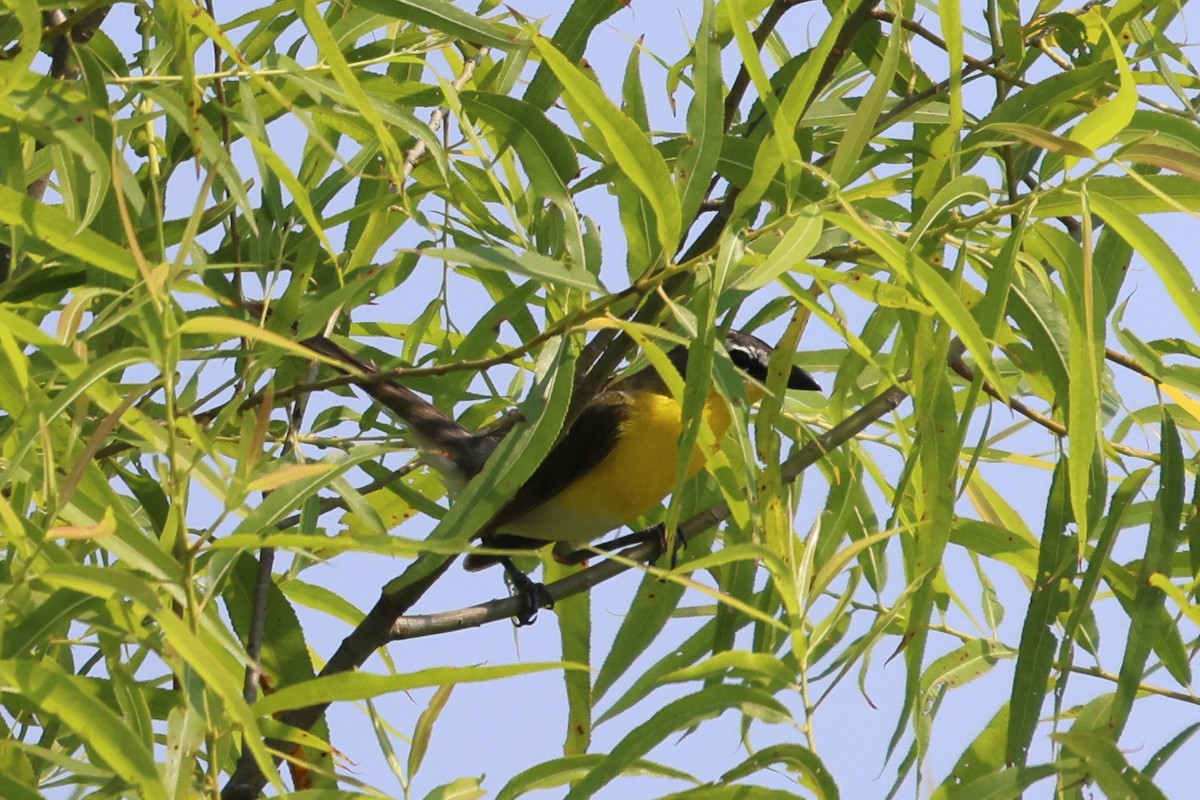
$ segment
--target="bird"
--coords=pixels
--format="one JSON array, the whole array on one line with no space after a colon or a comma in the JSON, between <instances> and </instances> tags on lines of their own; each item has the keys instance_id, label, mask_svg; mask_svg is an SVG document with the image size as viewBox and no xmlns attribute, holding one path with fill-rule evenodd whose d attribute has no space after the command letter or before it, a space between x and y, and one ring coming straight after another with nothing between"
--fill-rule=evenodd
<instances>
[{"instance_id":1,"label":"bird","mask_svg":"<svg viewBox=\"0 0 1200 800\"><path fill-rule=\"evenodd\" d=\"M679 441L683 428L682 408L655 367L648 367L611 381L593 396L528 479L476 535L485 551L533 550L554 543L553 556L564 563L580 563L585 545L655 509L674 488ZM481 470L492 452L520 418L513 416L481 432L472 431L427 400L391 378L381 377L379 367L322 335L304 339L302 344L335 363L342 372L364 376L357 386L403 421L424 462L441 474L451 494L461 490ZM773 347L752 334L732 329L723 338L731 362L745 375L748 396L752 403L762 398ZM518 615L517 624L528 624L545 603L539 596L540 584L532 583L506 556L474 551L463 560L467 570L474 571L501 564L520 593L528 593L530 609ZM732 422L728 404L713 388L703 406L703 416L718 443ZM809 373L793 364L787 376L787 389L819 391L821 387ZM685 378L688 347L680 344L668 352L669 362ZM698 444L688 464L688 479L703 468L707 455Z\"/></svg>"}]
</instances>

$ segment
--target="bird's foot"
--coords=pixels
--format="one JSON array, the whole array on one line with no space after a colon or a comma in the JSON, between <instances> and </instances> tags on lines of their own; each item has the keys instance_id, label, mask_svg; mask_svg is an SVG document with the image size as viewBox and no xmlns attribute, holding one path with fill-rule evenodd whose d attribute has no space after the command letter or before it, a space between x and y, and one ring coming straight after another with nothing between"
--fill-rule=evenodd
<instances>
[{"instance_id":1,"label":"bird's foot","mask_svg":"<svg viewBox=\"0 0 1200 800\"><path fill-rule=\"evenodd\" d=\"M668 540L667 531L664 523L659 523L643 531L648 541L651 537L657 537L660 548L663 552L669 551L668 568L673 570L677 567L679 554L686 548L687 541L680 532L676 530L672 547Z\"/></svg>"},{"instance_id":2,"label":"bird's foot","mask_svg":"<svg viewBox=\"0 0 1200 800\"><path fill-rule=\"evenodd\" d=\"M533 580L523 572L509 558L501 558L500 562L505 569L506 579L512 590L512 595L519 600L520 606L514 617L514 626L519 627L527 626L535 623L539 609L553 607L553 599L544 584Z\"/></svg>"}]
</instances>

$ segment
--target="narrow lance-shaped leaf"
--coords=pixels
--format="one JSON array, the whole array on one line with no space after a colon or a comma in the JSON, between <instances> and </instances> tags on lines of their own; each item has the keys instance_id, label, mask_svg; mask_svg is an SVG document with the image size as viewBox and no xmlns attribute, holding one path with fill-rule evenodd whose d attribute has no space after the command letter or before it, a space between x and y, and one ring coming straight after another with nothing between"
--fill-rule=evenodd
<instances>
[{"instance_id":1,"label":"narrow lance-shaped leaf","mask_svg":"<svg viewBox=\"0 0 1200 800\"><path fill-rule=\"evenodd\" d=\"M903 248L895 241L876 230L862 219L851 206L845 206L846 213L824 212L826 220L859 238L886 262L896 275L909 282L952 328L975 358L984 377L997 387L1004 387L1006 383L997 370L991 354L991 348L977 322L944 277L917 254Z\"/></svg>"},{"instance_id":2,"label":"narrow lance-shaped leaf","mask_svg":"<svg viewBox=\"0 0 1200 800\"><path fill-rule=\"evenodd\" d=\"M614 161L645 197L655 211L658 243L665 253L672 253L678 243L682 222L679 201L666 163L643 132L606 97L599 86L546 41L537 38L534 43L543 59L563 85L565 99L579 123L594 126L600 133Z\"/></svg>"},{"instance_id":3,"label":"narrow lance-shaped leaf","mask_svg":"<svg viewBox=\"0 0 1200 800\"><path fill-rule=\"evenodd\" d=\"M576 60L583 55L591 35L598 26L626 5L624 0L596 0L592 2L572 2L561 23L551 39L555 47L568 58ZM549 109L563 88L551 67L544 62L538 66L523 99L541 110Z\"/></svg>"},{"instance_id":4,"label":"narrow lance-shaped leaf","mask_svg":"<svg viewBox=\"0 0 1200 800\"><path fill-rule=\"evenodd\" d=\"M830 11L832 18L815 48L810 51L803 65L788 86L779 106L779 119L799 121L812 102L822 68L833 56L833 51L849 16L849 2L834 3ZM740 221L760 202L783 165L785 152L792 152L790 142L794 135L794 127L781 131L788 139L789 145L774 142L774 133L764 138L757 148L749 181L735 202L731 220Z\"/></svg>"},{"instance_id":5,"label":"narrow lance-shaped leaf","mask_svg":"<svg viewBox=\"0 0 1200 800\"><path fill-rule=\"evenodd\" d=\"M675 165L682 219L686 222L695 217L707 192L722 149L724 114L720 47L715 37L714 26L715 13L712 0L705 0L700 24L694 44L693 97L687 116L687 139Z\"/></svg>"},{"instance_id":6,"label":"narrow lance-shaped leaf","mask_svg":"<svg viewBox=\"0 0 1200 800\"><path fill-rule=\"evenodd\" d=\"M579 174L579 164L575 150L567 136L533 105L514 98L480 92L465 92L460 96L465 108L493 129L502 146L511 146L520 158L535 196L545 198L555 204L565 218L567 248L575 263L586 272L597 273L600 265L587 263L585 247L582 240L582 223L567 185Z\"/></svg>"},{"instance_id":7,"label":"narrow lance-shaped leaf","mask_svg":"<svg viewBox=\"0 0 1200 800\"><path fill-rule=\"evenodd\" d=\"M355 5L393 18L408 20L436 31L480 45L505 50L528 47L527 41L511 32L445 0L356 0Z\"/></svg>"},{"instance_id":8,"label":"narrow lance-shaped leaf","mask_svg":"<svg viewBox=\"0 0 1200 800\"><path fill-rule=\"evenodd\" d=\"M5 97L19 86L27 76L27 72L38 54L42 27L38 7L34 4L19 2L6 2L7 13L12 15L19 28L18 40L14 48L12 57L0 60L0 98Z\"/></svg>"},{"instance_id":9,"label":"narrow lance-shaped leaf","mask_svg":"<svg viewBox=\"0 0 1200 800\"><path fill-rule=\"evenodd\" d=\"M538 253L528 252L520 254L498 246L479 246L471 245L455 248L434 249L422 251L422 255L485 269L499 270L539 280L547 284L591 291L602 291L602 287L594 276L580 265L569 265Z\"/></svg>"},{"instance_id":10,"label":"narrow lance-shaped leaf","mask_svg":"<svg viewBox=\"0 0 1200 800\"><path fill-rule=\"evenodd\" d=\"M1053 628L1058 614L1070 600L1063 584L1074 576L1075 552L1074 541L1066 529L1071 520L1068 468L1064 459L1056 464L1049 494L1039 554L1037 575L1023 626L1011 693L1005 762L1024 766L1049 686L1049 678L1057 643Z\"/></svg>"},{"instance_id":11,"label":"narrow lance-shaped leaf","mask_svg":"<svg viewBox=\"0 0 1200 800\"><path fill-rule=\"evenodd\" d=\"M581 665L584 669L564 671L562 677L566 691L568 708L565 723L563 753L568 756L585 754L590 748L593 730L592 665L592 614L591 593L583 592L556 602L554 609L559 628L562 657L565 661ZM545 576L548 582L568 575L572 568L550 562L546 567Z\"/></svg>"},{"instance_id":12,"label":"narrow lance-shaped leaf","mask_svg":"<svg viewBox=\"0 0 1200 800\"><path fill-rule=\"evenodd\" d=\"M1112 708L1111 728L1115 740L1120 737L1128 720L1153 644L1153 637L1165 604L1165 594L1151 584L1150 579L1155 573L1171 571L1171 562L1179 536L1184 497L1185 468L1180 437L1174 421L1169 412L1164 410L1161 426L1161 461L1159 490L1154 500L1150 525L1144 554L1141 561L1130 619L1129 631Z\"/></svg>"},{"instance_id":13,"label":"narrow lance-shaped leaf","mask_svg":"<svg viewBox=\"0 0 1200 800\"><path fill-rule=\"evenodd\" d=\"M37 707L60 724L65 724L84 740L99 759L119 777L138 790L139 796L152 800L166 800L167 793L158 778L153 754L126 726L116 714L82 687L77 676L67 674L53 662L22 659L0 660L0 676L6 685L34 700Z\"/></svg>"},{"instance_id":14,"label":"narrow lance-shaped leaf","mask_svg":"<svg viewBox=\"0 0 1200 800\"><path fill-rule=\"evenodd\" d=\"M1090 518L1086 511L1091 492L1092 466L1102 436L1100 416L1100 376L1104 355L1104 320L1101 305L1096 299L1089 210L1085 191L1081 212L1085 220L1081 270L1063 270L1068 316L1070 322L1068 364L1068 455L1072 509L1076 524L1080 553L1089 538Z\"/></svg>"},{"instance_id":15,"label":"narrow lance-shaped leaf","mask_svg":"<svg viewBox=\"0 0 1200 800\"><path fill-rule=\"evenodd\" d=\"M435 668L392 675L375 675L360 673L339 673L318 677L310 681L284 688L274 694L261 698L252 709L261 716L273 715L282 711L338 701L364 700L395 692L407 691L423 687L493 681L504 678L558 669L581 669L581 666L562 662L548 662L498 666L454 667Z\"/></svg>"},{"instance_id":16,"label":"narrow lance-shaped leaf","mask_svg":"<svg viewBox=\"0 0 1200 800\"><path fill-rule=\"evenodd\" d=\"M890 93L901 53L908 43L906 37L893 35L887 38L887 44L883 58L869 88L855 112L853 120L846 126L845 133L838 145L829 168L830 176L837 185L845 186L852 180L859 168L858 163L867 144L874 135L876 123Z\"/></svg>"},{"instance_id":17,"label":"narrow lance-shaped leaf","mask_svg":"<svg viewBox=\"0 0 1200 800\"><path fill-rule=\"evenodd\" d=\"M1071 673L1069 668L1073 660L1075 641L1080 632L1085 616L1090 612L1102 577L1108 568L1109 560L1120 531L1129 525L1130 510L1152 472L1149 468L1143 468L1133 472L1124 479L1114 492L1096 542L1088 560L1088 565L1074 599L1073 607L1064 626L1058 659L1061 675L1055 686L1055 698L1057 703L1063 702Z\"/></svg>"},{"instance_id":18,"label":"narrow lance-shaped leaf","mask_svg":"<svg viewBox=\"0 0 1200 800\"><path fill-rule=\"evenodd\" d=\"M337 41L325 21L314 0L296 0L301 18L308 30L313 42L324 61L328 64L332 76L348 95L355 111L369 124L376 134L393 180L399 180L403 174L404 156L390 130L385 126L381 117L345 58ZM398 4L402 0L392 0Z\"/></svg>"},{"instance_id":19,"label":"narrow lance-shaped leaf","mask_svg":"<svg viewBox=\"0 0 1200 800\"><path fill-rule=\"evenodd\" d=\"M1146 259L1162 281L1180 314L1192 325L1195 333L1200 333L1200 291L1197 287L1193 273L1159 234L1137 215L1139 211L1129 207L1127 200L1119 194L1110 194L1108 184L1089 181L1089 198L1091 209L1107 222L1128 243Z\"/></svg>"},{"instance_id":20,"label":"narrow lance-shaped leaf","mask_svg":"<svg viewBox=\"0 0 1200 800\"><path fill-rule=\"evenodd\" d=\"M1112 98L1100 104L1086 115L1070 132L1071 139L1091 149L1096 150L1114 140L1118 134L1131 120L1139 102L1135 79L1123 52L1124 45L1119 42L1100 13L1095 10L1088 13L1101 25L1110 44L1118 78L1118 90ZM1075 159L1068 158L1068 168Z\"/></svg>"},{"instance_id":21,"label":"narrow lance-shaped leaf","mask_svg":"<svg viewBox=\"0 0 1200 800\"><path fill-rule=\"evenodd\" d=\"M133 260L127 249L88 229L80 229L79 224L57 208L45 205L7 186L0 185L0 222L21 229L28 235L48 245L56 251L76 258L126 281L133 281L136 272Z\"/></svg>"},{"instance_id":22,"label":"narrow lance-shaped leaf","mask_svg":"<svg viewBox=\"0 0 1200 800\"><path fill-rule=\"evenodd\" d=\"M683 730L735 708L741 712L758 718L784 720L790 717L786 707L768 693L742 686L717 685L676 700L659 710L646 722L638 726L613 747L608 756L571 789L566 796L566 800L579 800L590 796L609 783L637 760L675 732Z\"/></svg>"}]
</instances>

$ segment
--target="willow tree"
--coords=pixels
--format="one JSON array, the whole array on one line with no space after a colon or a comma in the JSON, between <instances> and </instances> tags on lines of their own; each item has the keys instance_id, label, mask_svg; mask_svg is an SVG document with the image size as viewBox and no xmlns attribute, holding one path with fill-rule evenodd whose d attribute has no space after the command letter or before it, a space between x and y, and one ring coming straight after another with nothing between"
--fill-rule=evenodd
<instances>
[{"instance_id":1,"label":"willow tree","mask_svg":"<svg viewBox=\"0 0 1200 800\"><path fill-rule=\"evenodd\" d=\"M1195 484L1200 301L1192 271L1171 243L1200 201L1200 127L1190 97L1198 79L1181 46L1183 3L983 5L729 0L661 9L589 0L539 22L515 4L390 0L195 5L186 1L65 7L15 0L0 13L0 340L1 724L0 795L142 797L357 796L360 790L425 797L554 789L576 799L603 790L688 797L901 795L1158 797L1189 785L1200 541ZM598 389L683 340L692 348L684 405L718 387L739 419L702 472L635 528L661 523L686 546L667 557L656 539L576 568L542 561L553 605L529 635L557 643L548 659L525 660L506 638L514 603L496 576L423 569L431 555L460 555ZM453 504L386 412L354 383L413 389L474 430L524 417ZM732 325L770 337L825 385L821 398L785 396L775 375L760 407L742 403L718 333ZM317 336L380 368L342 376L314 355ZM687 756L677 736L694 730L726 744ZM524 742L498 762L468 739ZM660 45L663 28L688 26L684 48ZM529 697L530 717L508 711L514 692ZM357 703L356 725L327 724ZM467 708L455 685L481 684Z\"/></svg>"}]
</instances>

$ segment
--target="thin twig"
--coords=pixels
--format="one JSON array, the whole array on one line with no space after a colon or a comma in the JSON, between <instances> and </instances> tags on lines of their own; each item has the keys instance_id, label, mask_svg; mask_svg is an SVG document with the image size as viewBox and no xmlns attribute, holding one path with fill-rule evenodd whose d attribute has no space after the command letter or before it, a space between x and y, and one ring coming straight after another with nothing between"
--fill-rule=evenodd
<instances>
[{"instance_id":1,"label":"thin twig","mask_svg":"<svg viewBox=\"0 0 1200 800\"><path fill-rule=\"evenodd\" d=\"M1035 411L1014 397L1006 397L986 380L981 379L981 386L988 395L1005 404L1018 413L1059 437L1069 437L1069 431L1064 425ZM1156 454L1134 448L1108 440L1105 444L1120 454L1130 457L1156 462L1160 459ZM960 357L950 359L950 366L959 375L969 382L977 379L974 370Z\"/></svg>"},{"instance_id":2,"label":"thin twig","mask_svg":"<svg viewBox=\"0 0 1200 800\"><path fill-rule=\"evenodd\" d=\"M897 24L929 42L943 51L949 51L945 40L915 21L903 17L899 18L892 12L881 9L875 9L872 13L873 17L879 20L893 25ZM1029 84L1020 78L1009 74L995 68L992 64L998 61L998 56L986 61L964 54L963 62L973 69L982 72L1003 82L1011 84L1021 88L1028 88Z\"/></svg>"},{"instance_id":3,"label":"thin twig","mask_svg":"<svg viewBox=\"0 0 1200 800\"><path fill-rule=\"evenodd\" d=\"M898 386L892 386L837 425L820 435L798 450L781 465L781 474L785 482L792 482L806 469L816 463L827 453L848 441L876 421L899 406L907 396L907 392ZM415 638L480 626L488 623L511 618L522 608L522 599L506 597L467 607L435 614L407 616L397 619L391 630L391 640ZM625 550L615 559L608 559L546 586L547 597L554 602L582 593L633 568L637 564L652 562L661 556L663 549L660 537L648 535L647 541ZM694 515L679 525L678 536L684 540L692 539L727 519L730 512L727 503L718 503Z\"/></svg>"},{"instance_id":4,"label":"thin twig","mask_svg":"<svg viewBox=\"0 0 1200 800\"><path fill-rule=\"evenodd\" d=\"M401 176L393 183L396 189L403 186L410 176L420 158L425 154L427 147L423 138L418 138L405 156ZM452 85L456 91L461 90L471 78L475 70L490 51L490 47L482 46L478 50L475 55L465 61L461 72ZM428 126L431 131L435 133L442 128L448 110L440 106L435 108L431 114Z\"/></svg>"},{"instance_id":5,"label":"thin twig","mask_svg":"<svg viewBox=\"0 0 1200 800\"><path fill-rule=\"evenodd\" d=\"M500 598L474 607L414 618L412 622L403 621L406 613L450 566L455 558L429 553L415 560L401 577L391 583L360 625L344 640L320 674L324 676L358 669L375 650L390 641L471 627L510 617L517 608L514 598ZM900 386L892 386L830 430L816 437L790 457L781 467L783 478L790 481L832 449L836 448L897 407L908 395ZM557 601L587 590L632 568L634 564L661 555L661 544L656 537L623 552L621 560L606 560L545 587L551 598ZM267 779L252 761L243 759L222 792L222 800L249 800L258 796ZM685 538L694 536L725 519L729 512L728 506L722 503L695 515L680 525L678 534ZM324 713L329 703L288 711L282 718L282 723L307 731Z\"/></svg>"},{"instance_id":6,"label":"thin twig","mask_svg":"<svg viewBox=\"0 0 1200 800\"><path fill-rule=\"evenodd\" d=\"M984 392L1054 434L1061 437L1067 436L1067 430L1064 425L1048 417L1037 412L1014 397L1010 397L1003 394L987 380L983 380L981 384ZM960 357L951 361L950 365L954 372L969 382L973 382L976 378L975 371Z\"/></svg>"},{"instance_id":7,"label":"thin twig","mask_svg":"<svg viewBox=\"0 0 1200 800\"><path fill-rule=\"evenodd\" d=\"M1127 355L1120 353L1110 348L1105 348L1105 357L1109 361L1132 371L1156 383L1160 383L1159 379L1152 374L1131 357Z\"/></svg>"}]
</instances>

